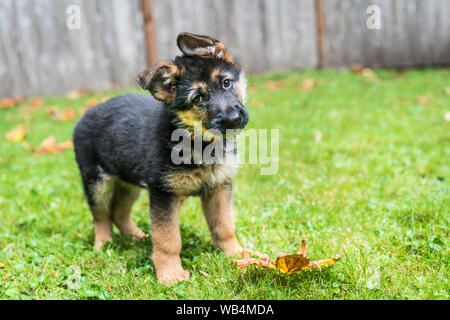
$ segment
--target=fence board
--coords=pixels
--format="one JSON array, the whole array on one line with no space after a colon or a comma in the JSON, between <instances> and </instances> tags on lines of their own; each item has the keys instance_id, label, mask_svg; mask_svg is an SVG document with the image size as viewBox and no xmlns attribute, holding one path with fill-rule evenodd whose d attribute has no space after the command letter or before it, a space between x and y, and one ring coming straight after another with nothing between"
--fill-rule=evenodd
<instances>
[{"instance_id":1,"label":"fence board","mask_svg":"<svg viewBox=\"0 0 450 320\"><path fill-rule=\"evenodd\" d=\"M154 0L154 7L158 38L159 57L163 59L172 58L180 54L175 42L177 34L184 31L209 35L219 39L228 47L244 67L250 72L258 72L279 69L288 69L301 67L308 68L315 67L317 63L314 0L248 0L244 1L234 0L229 1L201 0L184 1L180 0L160 1Z\"/></svg>"},{"instance_id":2,"label":"fence board","mask_svg":"<svg viewBox=\"0 0 450 320\"><path fill-rule=\"evenodd\" d=\"M135 84L134 78L146 65L146 52L144 40L142 16L139 0L57 0L29 0L25 1L3 0L0 3L0 96L26 96L47 95L61 93L76 89L102 90L117 86L129 86ZM66 12L68 5L80 5L81 13L81 30L69 30L66 25L67 16Z\"/></svg>"},{"instance_id":3,"label":"fence board","mask_svg":"<svg viewBox=\"0 0 450 320\"><path fill-rule=\"evenodd\" d=\"M100 90L120 86L135 86L134 78L146 65L148 49L146 45L141 0L0 0L0 97L48 95L62 93L76 89ZM158 39L149 46L157 46L159 59L171 59L180 53L174 42L178 33L185 31L210 35L219 39L226 45L249 72L258 72L299 68L316 68L319 62L315 0L153 0L153 15ZM450 64L450 3L446 0L323 0L325 41L324 46L324 67L347 67L356 62L372 67L388 67ZM369 30L366 26L367 17L366 8L373 3L381 8L382 30ZM81 30L70 30L66 27L67 7L73 4L81 7Z\"/></svg>"},{"instance_id":4,"label":"fence board","mask_svg":"<svg viewBox=\"0 0 450 320\"><path fill-rule=\"evenodd\" d=\"M394 1L386 0L325 0L324 4L326 32L325 57L325 67L345 67L357 62L367 66L380 67L407 67L434 64L450 64L450 6L447 0L398 0ZM382 29L378 30L371 30L365 25L368 17L366 10L370 4L378 5L381 10Z\"/></svg>"}]
</instances>

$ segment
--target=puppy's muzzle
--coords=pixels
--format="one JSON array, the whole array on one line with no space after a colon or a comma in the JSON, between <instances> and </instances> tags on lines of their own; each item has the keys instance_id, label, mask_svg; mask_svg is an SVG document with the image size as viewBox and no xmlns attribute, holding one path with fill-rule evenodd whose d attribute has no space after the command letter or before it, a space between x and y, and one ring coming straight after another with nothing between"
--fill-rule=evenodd
<instances>
[{"instance_id":1,"label":"puppy's muzzle","mask_svg":"<svg viewBox=\"0 0 450 320\"><path fill-rule=\"evenodd\" d=\"M243 129L246 125L248 122L249 118L248 113L245 107L241 105L235 105L235 106L227 108L226 113L226 114L223 119L223 127L226 129Z\"/></svg>"}]
</instances>

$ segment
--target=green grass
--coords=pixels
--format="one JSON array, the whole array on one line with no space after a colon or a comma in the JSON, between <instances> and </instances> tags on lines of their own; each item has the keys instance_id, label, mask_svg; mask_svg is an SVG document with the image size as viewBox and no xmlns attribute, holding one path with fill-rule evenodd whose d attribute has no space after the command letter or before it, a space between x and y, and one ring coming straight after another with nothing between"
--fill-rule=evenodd
<instances>
[{"instance_id":1,"label":"green grass","mask_svg":"<svg viewBox=\"0 0 450 320\"><path fill-rule=\"evenodd\" d=\"M450 124L443 118L450 109L450 69L436 70L413 70L402 73L391 71L375 71L380 81L372 82L350 71L316 71L277 73L251 77L248 106L251 117L249 128L280 128L280 150L279 173L261 177L258 165L243 165L234 181L237 236L243 245L275 256L277 251L297 252L302 238L307 238L311 259L322 259L343 254L343 260L328 268L289 274L251 267L243 271L213 246L197 197L189 199L183 207L180 224L183 242L182 264L191 274L191 280L175 286L164 286L157 283L153 264L150 258L152 247L150 240L135 244L115 231L114 242L98 254L93 251L93 223L82 193L81 184L72 149L56 155L35 156L19 143L5 141L4 134L22 122L30 129L25 141L35 147L48 136L55 135L58 142L70 139L76 120L62 122L48 119L45 106L80 109L88 99L122 93L126 90L92 94L73 101L65 97L47 98L44 106L31 113L27 101L17 107L0 111L0 260L5 266L0 272L0 299L449 299L449 251L448 247L450 200L449 192ZM134 219L145 232L150 230L147 195L143 194L134 208ZM298 90L297 85L308 77L321 81L309 92ZM277 81L281 88L269 90L266 80ZM417 97L430 94L432 98L426 102L418 102ZM322 132L322 141L315 142L316 132Z\"/></svg>"}]
</instances>

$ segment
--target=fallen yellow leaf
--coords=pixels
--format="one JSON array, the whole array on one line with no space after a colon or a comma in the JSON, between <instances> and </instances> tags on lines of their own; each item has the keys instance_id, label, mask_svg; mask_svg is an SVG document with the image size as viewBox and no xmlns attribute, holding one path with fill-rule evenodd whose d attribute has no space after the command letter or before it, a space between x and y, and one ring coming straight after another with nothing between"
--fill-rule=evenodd
<instances>
[{"instance_id":1,"label":"fallen yellow leaf","mask_svg":"<svg viewBox=\"0 0 450 320\"><path fill-rule=\"evenodd\" d=\"M10 278L11 277L10 274L6 274L3 278L3 280L6 280Z\"/></svg>"},{"instance_id":2,"label":"fallen yellow leaf","mask_svg":"<svg viewBox=\"0 0 450 320\"><path fill-rule=\"evenodd\" d=\"M91 94L94 92L91 90L71 90L73 91L69 91L66 95L66 97L72 100L78 99L79 98L85 95Z\"/></svg>"},{"instance_id":3,"label":"fallen yellow leaf","mask_svg":"<svg viewBox=\"0 0 450 320\"><path fill-rule=\"evenodd\" d=\"M268 255L256 251L252 251L245 248L242 254L243 259L235 261L237 266L242 269L246 268L251 265L258 265L256 266L272 269L277 269L284 273L291 273L310 268L315 267L321 268L323 266L329 266L340 260L342 258L334 258L322 260L312 261L307 256L307 250L306 241L302 240L301 248L299 252L294 254L290 254L283 252L278 253L276 261L272 261ZM258 259L250 257L255 254L258 258Z\"/></svg>"},{"instance_id":4,"label":"fallen yellow leaf","mask_svg":"<svg viewBox=\"0 0 450 320\"><path fill-rule=\"evenodd\" d=\"M61 114L59 118L64 121L68 120L75 119L77 115L76 116L76 112L72 109L70 108L66 108Z\"/></svg>"},{"instance_id":5,"label":"fallen yellow leaf","mask_svg":"<svg viewBox=\"0 0 450 320\"><path fill-rule=\"evenodd\" d=\"M36 97L31 99L30 100L30 106L34 108L38 108L42 106L43 104L44 106L45 100L45 99L41 97Z\"/></svg>"},{"instance_id":6,"label":"fallen yellow leaf","mask_svg":"<svg viewBox=\"0 0 450 320\"><path fill-rule=\"evenodd\" d=\"M73 148L73 142L69 140L56 145L56 141L54 136L50 136L44 140L40 147L36 148L35 153L38 154L52 153L54 154L59 153L69 148Z\"/></svg>"},{"instance_id":7,"label":"fallen yellow leaf","mask_svg":"<svg viewBox=\"0 0 450 320\"><path fill-rule=\"evenodd\" d=\"M20 125L14 128L9 132L5 134L5 138L9 141L15 142L22 141L25 137L27 133L27 132L24 125L22 124L20 124Z\"/></svg>"},{"instance_id":8,"label":"fallen yellow leaf","mask_svg":"<svg viewBox=\"0 0 450 320\"><path fill-rule=\"evenodd\" d=\"M84 107L90 108L96 106L98 103L99 105L99 100L95 98L93 98L89 100L84 104Z\"/></svg>"},{"instance_id":9,"label":"fallen yellow leaf","mask_svg":"<svg viewBox=\"0 0 450 320\"><path fill-rule=\"evenodd\" d=\"M308 78L299 83L300 84L296 87L299 89L305 91L310 91L316 84L316 80L311 78Z\"/></svg>"},{"instance_id":10,"label":"fallen yellow leaf","mask_svg":"<svg viewBox=\"0 0 450 320\"><path fill-rule=\"evenodd\" d=\"M6 266L2 263L0 263L0 269L6 268L4 267Z\"/></svg>"},{"instance_id":11,"label":"fallen yellow leaf","mask_svg":"<svg viewBox=\"0 0 450 320\"><path fill-rule=\"evenodd\" d=\"M0 100L0 109L4 109L13 107L22 102L23 100L23 98L7 98Z\"/></svg>"},{"instance_id":12,"label":"fallen yellow leaf","mask_svg":"<svg viewBox=\"0 0 450 320\"><path fill-rule=\"evenodd\" d=\"M272 90L278 90L284 87L285 84L281 81L276 81L266 80L265 82L264 80L264 85L267 89Z\"/></svg>"},{"instance_id":13,"label":"fallen yellow leaf","mask_svg":"<svg viewBox=\"0 0 450 320\"><path fill-rule=\"evenodd\" d=\"M367 80L371 82L380 80L377 76L373 71L372 69L368 68L364 68L361 64L357 63L353 63L351 67L353 71L354 72L360 74Z\"/></svg>"}]
</instances>

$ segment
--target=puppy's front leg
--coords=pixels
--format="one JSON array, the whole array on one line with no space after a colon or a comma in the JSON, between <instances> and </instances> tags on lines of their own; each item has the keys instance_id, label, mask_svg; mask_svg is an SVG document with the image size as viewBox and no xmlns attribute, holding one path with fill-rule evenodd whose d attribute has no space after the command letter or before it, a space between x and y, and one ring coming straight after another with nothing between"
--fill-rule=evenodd
<instances>
[{"instance_id":1,"label":"puppy's front leg","mask_svg":"<svg viewBox=\"0 0 450 320\"><path fill-rule=\"evenodd\" d=\"M224 184L216 187L202 194L202 206L215 244L228 255L233 255L242 252L242 248L237 241L235 234L235 227L232 203L232 189L231 184Z\"/></svg>"},{"instance_id":2,"label":"puppy's front leg","mask_svg":"<svg viewBox=\"0 0 450 320\"><path fill-rule=\"evenodd\" d=\"M152 259L156 269L157 280L162 283L176 283L183 280L188 280L190 276L188 271L183 270L180 257L181 245L181 240L179 226L179 210L182 203L182 199L174 195L165 193L158 191L150 190L150 211L152 223L152 230L153 250Z\"/></svg>"}]
</instances>

